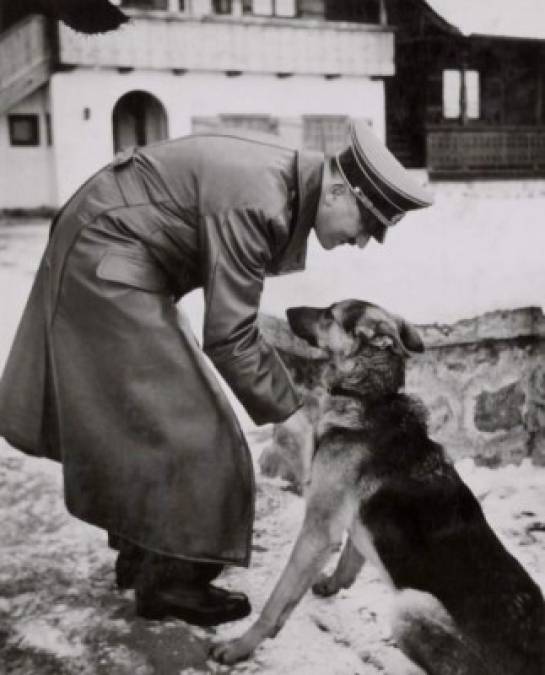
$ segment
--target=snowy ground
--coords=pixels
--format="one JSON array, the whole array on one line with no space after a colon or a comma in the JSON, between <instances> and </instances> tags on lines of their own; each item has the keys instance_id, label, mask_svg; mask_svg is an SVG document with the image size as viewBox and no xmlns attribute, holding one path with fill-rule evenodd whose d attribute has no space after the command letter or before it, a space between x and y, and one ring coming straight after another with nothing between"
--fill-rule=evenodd
<instances>
[{"instance_id":1,"label":"snowy ground","mask_svg":"<svg viewBox=\"0 0 545 675\"><path fill-rule=\"evenodd\" d=\"M249 619L214 630L197 629L180 622L146 622L134 616L132 591L120 593L115 590L113 572L114 553L107 548L105 534L68 516L63 506L60 468L48 461L26 457L2 444L0 448L0 508L2 548L0 567L0 658L8 675L74 675L78 674L123 675L174 675L180 673L231 672L206 660L209 640L236 635L249 624ZM277 638L265 643L250 662L235 667L232 672L312 675L371 675L391 672L398 653L390 638L387 617L391 595L370 565L366 567L353 587L326 601L307 595ZM481 498L488 518L508 546L545 590L545 470L526 465L495 470L477 468L469 461L458 466L468 483ZM250 570L233 569L222 576L222 584L247 592L256 612L262 607L287 558L302 517L303 502L279 482L259 480L253 558ZM256 454L267 440L267 433L250 435Z\"/></svg>"},{"instance_id":2,"label":"snowy ground","mask_svg":"<svg viewBox=\"0 0 545 675\"><path fill-rule=\"evenodd\" d=\"M146 622L135 617L132 591L120 593L115 590L113 571L114 553L107 548L105 534L68 516L63 506L60 467L48 461L24 456L0 441L0 673L8 675L174 675L179 673L224 672L318 675L368 675L391 672L398 653L390 638L387 617L391 596L371 566L367 566L353 587L326 601L307 595L277 638L264 643L252 660L229 670L206 660L209 640L233 636L243 630L263 605L286 560L301 520L303 503L280 482L259 479L252 568L230 570L220 579L224 585L247 592L255 610L252 618L214 630L197 629L180 622ZM459 464L459 471L481 500L487 516L504 542L545 590L545 470L526 465L495 470L478 468L468 461ZM44 227L37 224L19 228L0 228L0 358L3 362L45 238ZM249 439L255 458L270 440L270 428L249 431Z\"/></svg>"}]
</instances>

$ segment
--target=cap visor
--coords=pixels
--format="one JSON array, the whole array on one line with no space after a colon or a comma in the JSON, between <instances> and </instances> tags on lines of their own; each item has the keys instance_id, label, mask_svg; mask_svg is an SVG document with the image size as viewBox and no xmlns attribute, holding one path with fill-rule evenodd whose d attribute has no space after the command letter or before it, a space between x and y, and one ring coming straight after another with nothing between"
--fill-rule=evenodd
<instances>
[{"instance_id":1,"label":"cap visor","mask_svg":"<svg viewBox=\"0 0 545 675\"><path fill-rule=\"evenodd\" d=\"M380 244L384 243L386 236L388 228L380 223L376 223L376 225L373 229L371 236Z\"/></svg>"}]
</instances>

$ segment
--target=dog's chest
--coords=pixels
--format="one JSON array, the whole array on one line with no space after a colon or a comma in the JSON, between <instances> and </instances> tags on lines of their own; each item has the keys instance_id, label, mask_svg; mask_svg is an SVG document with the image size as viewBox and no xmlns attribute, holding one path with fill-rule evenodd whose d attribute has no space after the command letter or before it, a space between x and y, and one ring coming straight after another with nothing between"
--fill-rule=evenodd
<instances>
[{"instance_id":1,"label":"dog's chest","mask_svg":"<svg viewBox=\"0 0 545 675\"><path fill-rule=\"evenodd\" d=\"M333 428L344 428L354 430L362 428L363 405L358 399L344 396L333 396L327 393L320 402L319 413L315 421L315 433L318 440L322 438L327 432Z\"/></svg>"}]
</instances>

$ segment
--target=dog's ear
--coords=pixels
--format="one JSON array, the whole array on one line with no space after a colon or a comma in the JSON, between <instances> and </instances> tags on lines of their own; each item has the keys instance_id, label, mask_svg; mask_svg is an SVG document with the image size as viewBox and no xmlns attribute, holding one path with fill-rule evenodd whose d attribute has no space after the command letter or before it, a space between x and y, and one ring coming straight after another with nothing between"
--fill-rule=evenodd
<instances>
[{"instance_id":1,"label":"dog's ear","mask_svg":"<svg viewBox=\"0 0 545 675\"><path fill-rule=\"evenodd\" d=\"M394 318L397 324L400 338L404 346L408 351L418 353L424 352L425 348L423 341L418 331L415 326L405 320L401 317L396 315Z\"/></svg>"}]
</instances>

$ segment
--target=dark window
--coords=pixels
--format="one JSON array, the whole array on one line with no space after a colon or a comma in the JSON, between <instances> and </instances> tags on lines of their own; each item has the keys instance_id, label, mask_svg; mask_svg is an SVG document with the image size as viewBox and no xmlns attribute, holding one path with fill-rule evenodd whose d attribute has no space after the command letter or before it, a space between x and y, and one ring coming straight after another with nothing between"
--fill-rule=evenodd
<instances>
[{"instance_id":1,"label":"dark window","mask_svg":"<svg viewBox=\"0 0 545 675\"><path fill-rule=\"evenodd\" d=\"M327 155L331 155L345 147L349 141L349 127L350 119L348 116L336 115L309 115L303 117L303 144L306 149L322 151Z\"/></svg>"},{"instance_id":2,"label":"dark window","mask_svg":"<svg viewBox=\"0 0 545 675\"><path fill-rule=\"evenodd\" d=\"M8 116L10 145L15 146L37 146L40 144L39 129L39 117L35 114L12 114Z\"/></svg>"},{"instance_id":3,"label":"dark window","mask_svg":"<svg viewBox=\"0 0 545 675\"><path fill-rule=\"evenodd\" d=\"M163 106L158 99L144 91L136 90L126 94L119 99L114 107L112 117L114 137L114 148L115 152L137 145L141 146L168 138L168 119Z\"/></svg>"},{"instance_id":4,"label":"dark window","mask_svg":"<svg viewBox=\"0 0 545 675\"><path fill-rule=\"evenodd\" d=\"M219 14L232 14L232 0L213 0L212 6L214 13Z\"/></svg>"},{"instance_id":5,"label":"dark window","mask_svg":"<svg viewBox=\"0 0 545 675\"><path fill-rule=\"evenodd\" d=\"M370 23L379 23L380 19L380 4L379 0L326 0L326 6L325 17L329 20Z\"/></svg>"},{"instance_id":6,"label":"dark window","mask_svg":"<svg viewBox=\"0 0 545 675\"><path fill-rule=\"evenodd\" d=\"M226 127L254 131L272 133L278 133L278 121L276 118L266 115L225 114L220 116L220 125Z\"/></svg>"}]
</instances>

